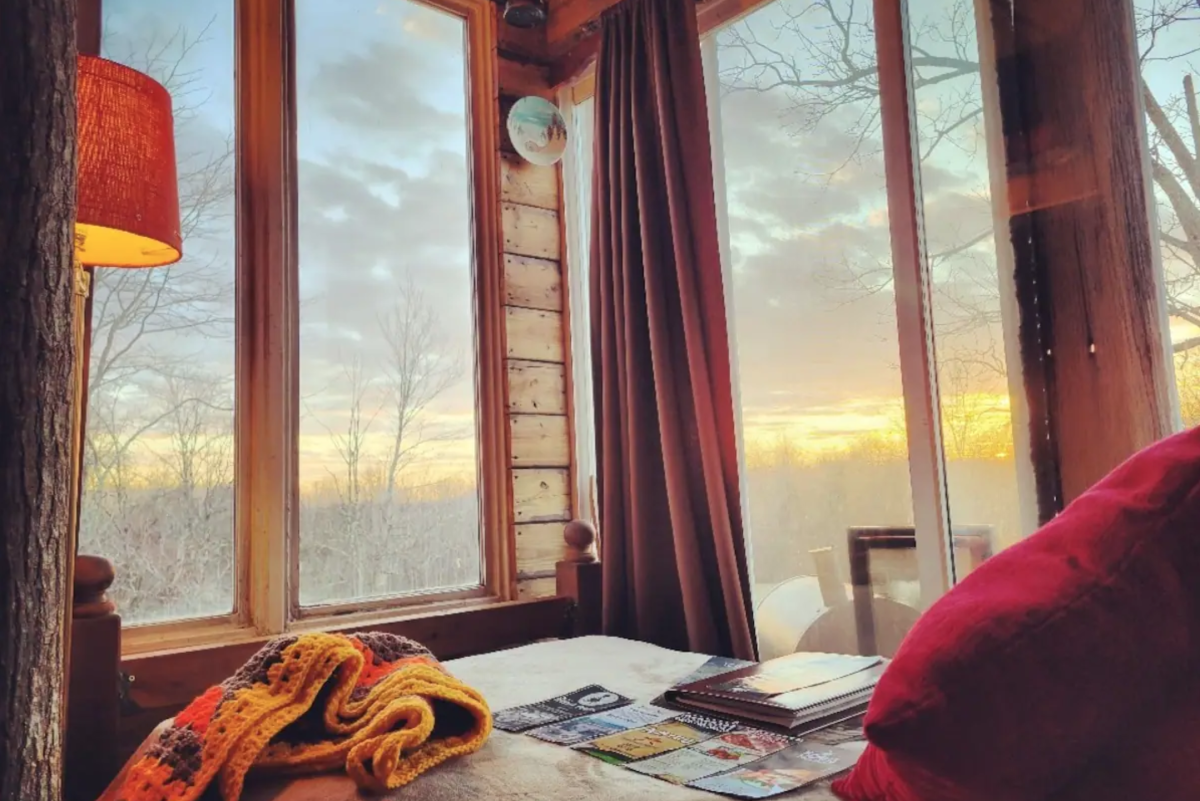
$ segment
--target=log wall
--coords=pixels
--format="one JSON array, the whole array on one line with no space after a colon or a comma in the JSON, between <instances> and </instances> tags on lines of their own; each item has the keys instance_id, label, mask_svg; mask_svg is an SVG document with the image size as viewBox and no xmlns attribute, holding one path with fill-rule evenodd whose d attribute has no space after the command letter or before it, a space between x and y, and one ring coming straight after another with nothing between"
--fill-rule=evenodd
<instances>
[{"instance_id":1,"label":"log wall","mask_svg":"<svg viewBox=\"0 0 1200 801\"><path fill-rule=\"evenodd\" d=\"M501 203L497 213L501 221L509 401L508 406L513 521L519 597L523 599L555 594L555 564L564 557L563 524L573 516L570 381L566 333L568 300L563 277L564 251L561 220L561 168L532 165L516 154L508 137L505 123L510 106L525 95L554 98L545 57L545 30L516 30L498 21L498 59L501 159Z\"/></svg>"}]
</instances>

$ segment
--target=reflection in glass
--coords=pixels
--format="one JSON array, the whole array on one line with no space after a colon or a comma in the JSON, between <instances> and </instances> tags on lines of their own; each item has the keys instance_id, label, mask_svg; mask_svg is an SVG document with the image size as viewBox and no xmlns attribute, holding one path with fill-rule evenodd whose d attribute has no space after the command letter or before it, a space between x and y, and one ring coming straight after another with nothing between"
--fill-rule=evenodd
<instances>
[{"instance_id":1,"label":"reflection in glass","mask_svg":"<svg viewBox=\"0 0 1200 801\"><path fill-rule=\"evenodd\" d=\"M481 583L480 531L476 481L473 294L464 27L461 19L410 1L297 2L300 289L300 598L305 605L477 586Z\"/></svg>"},{"instance_id":2,"label":"reflection in glass","mask_svg":"<svg viewBox=\"0 0 1200 801\"><path fill-rule=\"evenodd\" d=\"M928 266L932 284L932 314L949 507L955 541L956 573L960 580L985 556L1008 546L1036 528L1036 513L1031 506L1023 511L1018 472L1031 470L1026 461L1019 459L1012 397L1022 398L1019 374L1011 376L1005 333L1017 323L1002 316L1000 272L997 266L997 246L1008 247L1007 238L995 239L984 109L974 8L971 0L930 0L910 22L916 125ZM1019 373L1019 360L1010 367ZM967 543L984 549L971 551Z\"/></svg>"},{"instance_id":3,"label":"reflection in glass","mask_svg":"<svg viewBox=\"0 0 1200 801\"><path fill-rule=\"evenodd\" d=\"M130 0L105 5L103 56L146 73L165 85L173 100L184 259L173 266L150 269L96 268L93 283L93 309L79 550L112 559L118 579L110 591L126 625L228 614L234 605L233 436L234 316L234 10L232 2L195 3Z\"/></svg>"},{"instance_id":4,"label":"reflection in glass","mask_svg":"<svg viewBox=\"0 0 1200 801\"><path fill-rule=\"evenodd\" d=\"M778 0L715 35L720 97L710 89L710 103L719 103L717 170L723 171L732 287L732 333L737 358L756 615L763 658L790 652L803 642L805 650L855 650L863 644L856 632L849 544L852 528L913 526L913 518L891 262L889 220L880 134L871 4L841 1L825 4ZM915 576L893 572L896 580L872 582L858 606L872 603L871 596L891 596L891 601L877 600L880 643L910 626L919 597Z\"/></svg>"},{"instance_id":5,"label":"reflection in glass","mask_svg":"<svg viewBox=\"0 0 1200 801\"><path fill-rule=\"evenodd\" d=\"M1174 351L1175 374L1181 420L1186 427L1200 424L1200 237L1186 234L1185 221L1200 220L1200 105L1197 101L1200 65L1197 59L1197 8L1188 0L1134 0L1134 14L1137 28L1151 166L1165 288L1170 340Z\"/></svg>"}]
</instances>

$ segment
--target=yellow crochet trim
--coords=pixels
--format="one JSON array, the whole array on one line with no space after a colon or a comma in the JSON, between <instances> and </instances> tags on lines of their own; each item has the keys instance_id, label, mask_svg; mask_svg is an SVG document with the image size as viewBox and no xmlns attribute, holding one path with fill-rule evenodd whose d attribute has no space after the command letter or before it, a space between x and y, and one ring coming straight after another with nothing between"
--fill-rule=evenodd
<instances>
[{"instance_id":1,"label":"yellow crochet trim","mask_svg":"<svg viewBox=\"0 0 1200 801\"><path fill-rule=\"evenodd\" d=\"M492 732L492 716L482 695L447 673L432 658L417 657L365 666L363 654L347 636L318 633L301 635L281 652L281 658L266 671L267 680L241 686L217 707L204 732L199 768L190 782L168 780L163 763L147 756L121 798L136 801L165 798L192 801L215 779L225 801L239 799L247 773L307 773L343 767L360 788L376 791L398 788L444 760L479 750ZM297 742L271 741L307 714L304 733L295 732ZM350 700L366 669L372 671L362 685L368 689L361 699Z\"/></svg>"}]
</instances>

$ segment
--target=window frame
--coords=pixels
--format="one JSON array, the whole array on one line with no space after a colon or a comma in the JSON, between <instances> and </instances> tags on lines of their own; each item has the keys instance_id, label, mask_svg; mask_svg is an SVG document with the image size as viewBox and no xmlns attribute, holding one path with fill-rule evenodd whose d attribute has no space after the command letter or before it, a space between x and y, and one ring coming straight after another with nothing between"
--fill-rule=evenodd
<instances>
[{"instance_id":1,"label":"window frame","mask_svg":"<svg viewBox=\"0 0 1200 801\"><path fill-rule=\"evenodd\" d=\"M917 131L912 83L909 0L872 0L878 63L888 65L880 85L880 107L896 292L896 309L912 503L922 609L927 608L956 583L938 381L932 311L932 278L926 256ZM1011 403L1018 458L1017 478L1023 532L1026 536L1038 528L1035 476L1027 422L1030 414L1023 389L1025 378L1016 337L1017 301L1011 248L998 248ZM711 0L698 6L698 26L705 63L705 80L714 84L715 36L724 27L732 25L775 0ZM1004 142L999 127L999 98L994 79L982 81L994 208L1007 207L1007 179L1004 169ZM591 97L595 88L595 61L582 68L560 94L565 105ZM719 100L708 109L713 134L713 169L718 191L723 184ZM727 307L732 308L729 247L723 195L717 197ZM735 398L743 505L747 504L740 401ZM991 20L980 6L975 14L981 42L991 42ZM981 67L986 74L995 75L994 55L988 47ZM566 267L573 282L580 267L577 259L568 258ZM590 382L590 376L575 376L574 382ZM754 522L745 514L747 534ZM569 184L565 202L582 202L571 198ZM731 340L735 371L737 347Z\"/></svg>"},{"instance_id":2,"label":"window frame","mask_svg":"<svg viewBox=\"0 0 1200 801\"><path fill-rule=\"evenodd\" d=\"M475 321L474 377L481 564L480 586L307 606L299 604L299 339L298 186L295 0L231 0L234 5L236 116L235 470L234 491L235 589L231 614L128 626L124 628L122 655L135 656L180 647L236 643L296 630L319 628L324 624L379 623L516 599L515 557L508 531L512 514L508 486L509 444L506 434L507 387L501 258L498 78L495 57L497 37L495 13L491 0L410 0L463 19L466 55L468 156L472 250L472 297Z\"/></svg>"}]
</instances>

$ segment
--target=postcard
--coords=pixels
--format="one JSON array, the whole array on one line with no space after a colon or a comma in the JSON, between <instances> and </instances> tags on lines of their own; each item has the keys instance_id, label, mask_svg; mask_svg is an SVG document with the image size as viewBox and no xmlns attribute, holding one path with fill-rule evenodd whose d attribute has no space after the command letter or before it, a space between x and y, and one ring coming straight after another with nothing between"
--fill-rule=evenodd
<instances>
[{"instance_id":1,"label":"postcard","mask_svg":"<svg viewBox=\"0 0 1200 801\"><path fill-rule=\"evenodd\" d=\"M775 753L793 745L797 742L794 738L784 735L752 728L746 727L721 735L709 743L728 746L756 754L760 757Z\"/></svg>"},{"instance_id":2,"label":"postcard","mask_svg":"<svg viewBox=\"0 0 1200 801\"><path fill-rule=\"evenodd\" d=\"M705 750L706 742L698 745L675 750L651 758L625 764L628 769L675 784L682 785L692 781L726 771L740 764L736 759L732 762ZM746 752L737 752L737 758L747 757ZM750 755L750 760L759 759L762 755Z\"/></svg>"},{"instance_id":3,"label":"postcard","mask_svg":"<svg viewBox=\"0 0 1200 801\"><path fill-rule=\"evenodd\" d=\"M800 742L771 756L725 773L698 779L688 783L688 787L744 798L767 798L808 785L853 767L862 749L845 746L828 746Z\"/></svg>"},{"instance_id":4,"label":"postcard","mask_svg":"<svg viewBox=\"0 0 1200 801\"><path fill-rule=\"evenodd\" d=\"M621 765L676 750L712 738L715 732L682 722L679 717L658 723L599 738L573 747L603 761Z\"/></svg>"},{"instance_id":5,"label":"postcard","mask_svg":"<svg viewBox=\"0 0 1200 801\"><path fill-rule=\"evenodd\" d=\"M554 723L536 728L526 732L530 736L561 745L572 745L669 719L679 714L646 704L635 704L601 713Z\"/></svg>"},{"instance_id":6,"label":"postcard","mask_svg":"<svg viewBox=\"0 0 1200 801\"><path fill-rule=\"evenodd\" d=\"M647 704L635 704L590 716L591 719L618 726L623 729L635 728L660 722L669 719L681 717L680 713Z\"/></svg>"},{"instance_id":7,"label":"postcard","mask_svg":"<svg viewBox=\"0 0 1200 801\"><path fill-rule=\"evenodd\" d=\"M594 715L557 722L533 729L525 733L535 738L560 745L569 745L592 740L621 732L627 728L600 720Z\"/></svg>"},{"instance_id":8,"label":"postcard","mask_svg":"<svg viewBox=\"0 0 1200 801\"><path fill-rule=\"evenodd\" d=\"M493 714L494 728L510 732L522 732L551 723L555 723L632 704L633 700L598 685L590 685L576 691L543 701L518 707L498 711Z\"/></svg>"}]
</instances>

